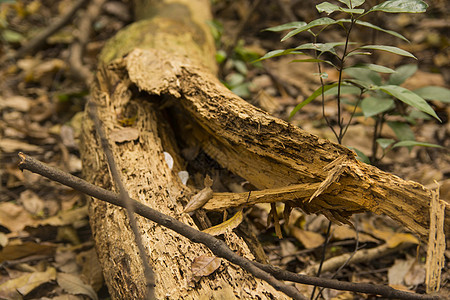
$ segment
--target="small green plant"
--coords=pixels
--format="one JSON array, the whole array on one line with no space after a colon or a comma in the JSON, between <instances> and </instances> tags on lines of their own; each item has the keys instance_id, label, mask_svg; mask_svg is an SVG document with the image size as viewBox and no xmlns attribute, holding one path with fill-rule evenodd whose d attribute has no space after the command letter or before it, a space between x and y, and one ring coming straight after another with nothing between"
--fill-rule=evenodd
<instances>
[{"instance_id":1,"label":"small green plant","mask_svg":"<svg viewBox=\"0 0 450 300\"><path fill-rule=\"evenodd\" d=\"M430 86L411 91L399 86L417 71L417 65L413 64L408 64L399 67L395 70L389 71L389 77L385 81L378 73L368 69L358 68L347 68L344 72L354 79L358 78L370 83L378 88L370 89L365 93L369 95L361 100L360 105L363 115L367 118L374 118L374 124L372 150L372 154L370 160L361 153L358 155L366 162L371 162L375 164L381 160L389 150L399 147L406 147L411 148L414 146L439 147L438 145L416 141L415 136L410 125L416 125L417 121L421 119L431 119L430 115L414 108L414 105L404 104L415 101L423 101L419 98L430 100L439 100L445 102L450 102L450 90L440 87ZM396 136L397 140L382 138L381 133L384 124L386 124L392 129ZM379 158L377 154L379 147L384 151ZM395 99L405 97L403 102Z\"/></svg>"},{"instance_id":2,"label":"small green plant","mask_svg":"<svg viewBox=\"0 0 450 300\"><path fill-rule=\"evenodd\" d=\"M338 5L323 1L315 7L319 13L325 12L327 16L308 22L294 22L270 28L265 30L276 32L290 30L282 39L282 42L300 33L307 32L312 36L312 42L299 45L298 47L271 51L264 55L260 60L291 54L304 55L308 58L293 60L293 62L312 62L317 64L321 86L302 102L297 105L291 113L290 118L294 115L303 107L321 95L323 113L325 104L325 95L335 95L337 110L335 126L324 113L324 118L340 144L360 105L364 116L375 118L375 126L373 142L372 162L378 162L377 149L379 144L384 151L393 148L403 146L410 147L418 145L423 146L439 146L426 143L416 142L407 122L412 123L419 118L431 116L440 121L439 117L425 99L441 100L448 101L448 90L436 87L428 87L414 92L400 86L403 82L417 70L417 66L411 65L405 65L395 70L376 64L367 64L347 65L348 58L352 56L369 56L374 51L384 51L416 59L414 55L409 52L394 46L372 44L368 45L362 45L351 41L350 36L355 27L359 26L373 29L403 40L408 41L404 36L397 32L385 29L363 20L368 15L376 12L393 13L420 13L425 12L428 6L424 1L416 0L392 0L383 2L368 9L359 8L364 4L366 0L338 0ZM331 26L337 26L345 33L345 40L337 42L321 43L318 38ZM394 140L382 139L380 135L382 125L387 122L394 131L400 141L395 144ZM338 82L324 83L328 76L324 69L324 64L331 66L338 71ZM343 117L343 105L354 106L349 118L345 123ZM347 18L335 19L328 17L335 12L346 15ZM344 93L356 95L354 102L343 97ZM387 116L400 116L400 120L389 122ZM385 82L380 74L391 74ZM360 157L368 158L359 151L356 151Z\"/></svg>"},{"instance_id":3,"label":"small green plant","mask_svg":"<svg viewBox=\"0 0 450 300\"><path fill-rule=\"evenodd\" d=\"M215 20L208 23L212 34L215 40L216 48L219 49L216 53L216 61L220 67L219 73L229 73L221 82L234 93L243 98L247 98L251 97L250 88L251 83L247 79L248 69L247 65L254 61L260 57L260 53L257 53L250 48L246 47L243 40L239 40L233 45L227 45L222 42L223 26L219 21ZM257 67L261 67L260 63L255 66Z\"/></svg>"}]
</instances>

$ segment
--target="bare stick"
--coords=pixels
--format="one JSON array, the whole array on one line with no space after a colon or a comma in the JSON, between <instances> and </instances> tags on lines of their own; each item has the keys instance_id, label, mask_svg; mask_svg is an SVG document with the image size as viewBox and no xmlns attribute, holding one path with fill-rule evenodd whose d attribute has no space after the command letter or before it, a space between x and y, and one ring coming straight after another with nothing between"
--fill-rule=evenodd
<instances>
[{"instance_id":1,"label":"bare stick","mask_svg":"<svg viewBox=\"0 0 450 300\"><path fill-rule=\"evenodd\" d=\"M257 267L249 260L236 254L222 241L208 234L191 227L179 221L172 217L159 212L135 200L130 199L136 213L160 225L170 229L189 239L195 243L201 243L208 247L216 256L224 258L231 262L239 266L256 277L266 281L276 289L295 299L307 300L300 294L296 288L285 284L276 279L271 275ZM22 170L25 169L43 176L52 180L73 188L88 195L117 206L123 207L126 205L120 200L120 196L110 191L105 190L70 174L49 166L22 153L18 153L21 160L18 167Z\"/></svg>"},{"instance_id":2,"label":"bare stick","mask_svg":"<svg viewBox=\"0 0 450 300\"><path fill-rule=\"evenodd\" d=\"M271 274L276 278L280 280L296 282L302 284L313 285L325 288L329 288L338 290L342 290L368 294L377 295L387 298L404 299L440 299L440 297L403 291L397 290L389 286L364 283L357 283L341 281L333 279L320 278L291 272L269 265L253 262L253 264Z\"/></svg>"},{"instance_id":3,"label":"bare stick","mask_svg":"<svg viewBox=\"0 0 450 300\"><path fill-rule=\"evenodd\" d=\"M45 30L32 39L26 44L19 49L15 55L16 59L24 56L27 54L31 54L35 52L45 43L46 39L58 31L63 27L69 23L79 9L85 5L89 0L80 0L75 3L71 9L60 19L52 24Z\"/></svg>"},{"instance_id":4,"label":"bare stick","mask_svg":"<svg viewBox=\"0 0 450 300\"><path fill-rule=\"evenodd\" d=\"M126 209L129 220L130 226L133 232L134 238L139 251L140 258L141 258L144 270L144 274L146 281L146 298L150 300L155 300L155 281L153 269L151 267L146 256L146 251L142 242L141 236L138 230L136 219L134 212L134 208L128 193L122 181L115 162L112 151L109 145L103 125L98 116L96 104L91 101L88 104L89 117L94 121L97 134L100 140L104 153L106 157L111 174L120 192L120 198Z\"/></svg>"}]
</instances>

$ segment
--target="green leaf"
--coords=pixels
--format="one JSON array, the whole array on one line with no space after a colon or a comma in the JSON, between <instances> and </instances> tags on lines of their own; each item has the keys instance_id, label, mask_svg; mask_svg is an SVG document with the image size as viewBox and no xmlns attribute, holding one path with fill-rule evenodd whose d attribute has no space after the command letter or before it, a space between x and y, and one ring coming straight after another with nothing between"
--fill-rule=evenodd
<instances>
[{"instance_id":1,"label":"green leaf","mask_svg":"<svg viewBox=\"0 0 450 300\"><path fill-rule=\"evenodd\" d=\"M424 1L416 0L390 0L374 6L368 12L375 11L380 11L390 13L421 13L425 12L428 6Z\"/></svg>"},{"instance_id":2,"label":"green leaf","mask_svg":"<svg viewBox=\"0 0 450 300\"><path fill-rule=\"evenodd\" d=\"M248 98L252 95L251 94L249 90L249 83L242 83L231 88L231 91L237 95L242 98Z\"/></svg>"},{"instance_id":3,"label":"green leaf","mask_svg":"<svg viewBox=\"0 0 450 300\"><path fill-rule=\"evenodd\" d=\"M363 9L353 9L339 8L339 12L340 11L350 14L362 14L366 11Z\"/></svg>"},{"instance_id":4,"label":"green leaf","mask_svg":"<svg viewBox=\"0 0 450 300\"><path fill-rule=\"evenodd\" d=\"M306 25L308 23L301 21L297 22L292 22L276 26L265 29L262 31L268 31L277 32L301 27Z\"/></svg>"},{"instance_id":5,"label":"green leaf","mask_svg":"<svg viewBox=\"0 0 450 300\"><path fill-rule=\"evenodd\" d=\"M395 73L395 70L394 70L390 68L379 65L373 64L365 64L363 65L356 65L352 67L357 68L362 68L367 69L380 73Z\"/></svg>"},{"instance_id":6,"label":"green leaf","mask_svg":"<svg viewBox=\"0 0 450 300\"><path fill-rule=\"evenodd\" d=\"M297 51L294 49L281 49L277 50L274 50L267 53L262 57L252 62L252 63L275 57L281 56L289 54L303 54L304 56L304 53Z\"/></svg>"},{"instance_id":7,"label":"green leaf","mask_svg":"<svg viewBox=\"0 0 450 300\"><path fill-rule=\"evenodd\" d=\"M339 11L351 14L360 14L364 13L364 9L363 9L343 8L336 5L332 4L328 2L323 2L317 5L316 4L316 9L317 9L319 13L324 12L326 12L328 15L336 11Z\"/></svg>"},{"instance_id":8,"label":"green leaf","mask_svg":"<svg viewBox=\"0 0 450 300\"><path fill-rule=\"evenodd\" d=\"M359 95L361 93L361 89L355 86L350 84L346 84L342 83L341 88L341 95L355 94ZM337 95L338 91L338 86L331 88L324 93L324 95Z\"/></svg>"},{"instance_id":9,"label":"green leaf","mask_svg":"<svg viewBox=\"0 0 450 300\"><path fill-rule=\"evenodd\" d=\"M220 63L224 62L227 56L225 51L223 50L219 50L216 52L215 59L216 57L216 62L220 64Z\"/></svg>"},{"instance_id":10,"label":"green leaf","mask_svg":"<svg viewBox=\"0 0 450 300\"><path fill-rule=\"evenodd\" d=\"M416 124L416 120L431 120L432 118L431 116L421 111L414 109L413 109L405 119L409 122L415 125Z\"/></svg>"},{"instance_id":11,"label":"green leaf","mask_svg":"<svg viewBox=\"0 0 450 300\"><path fill-rule=\"evenodd\" d=\"M400 141L407 140L414 140L415 138L414 134L408 124L404 122L394 121L396 122L387 122L389 127L393 130L396 136Z\"/></svg>"},{"instance_id":12,"label":"green leaf","mask_svg":"<svg viewBox=\"0 0 450 300\"><path fill-rule=\"evenodd\" d=\"M316 59L312 58L310 59L300 59L290 61L292 62L322 62L331 63L331 62L319 59Z\"/></svg>"},{"instance_id":13,"label":"green leaf","mask_svg":"<svg viewBox=\"0 0 450 300\"><path fill-rule=\"evenodd\" d=\"M439 148L443 148L442 146L435 144L423 142L419 142L414 140L406 140L396 143L393 147L393 148L400 147L406 147L419 146L430 147Z\"/></svg>"},{"instance_id":14,"label":"green leaf","mask_svg":"<svg viewBox=\"0 0 450 300\"><path fill-rule=\"evenodd\" d=\"M411 91L405 88L399 86L393 85L385 85L375 88L381 90L386 93L393 96L399 100L420 110L432 116L441 121L439 117L438 117L433 109L423 98Z\"/></svg>"},{"instance_id":15,"label":"green leaf","mask_svg":"<svg viewBox=\"0 0 450 300\"><path fill-rule=\"evenodd\" d=\"M243 74L237 73L232 73L226 77L226 81L229 86L233 87L243 83L245 81L245 77Z\"/></svg>"},{"instance_id":16,"label":"green leaf","mask_svg":"<svg viewBox=\"0 0 450 300\"><path fill-rule=\"evenodd\" d=\"M356 20L356 24L363 26L379 31L392 35L408 42L409 42L409 40L401 34L394 31L385 29L375 25L368 22L363 21L359 20ZM338 20L340 21L351 22L351 20L349 19L341 19L343 20Z\"/></svg>"},{"instance_id":17,"label":"green leaf","mask_svg":"<svg viewBox=\"0 0 450 300\"><path fill-rule=\"evenodd\" d=\"M349 8L353 8L357 7L361 5L366 1L364 0L339 0L339 2L344 3Z\"/></svg>"},{"instance_id":18,"label":"green leaf","mask_svg":"<svg viewBox=\"0 0 450 300\"><path fill-rule=\"evenodd\" d=\"M235 69L240 73L244 75L246 75L248 71L247 67L244 61L240 60L233 60L232 62Z\"/></svg>"},{"instance_id":19,"label":"green leaf","mask_svg":"<svg viewBox=\"0 0 450 300\"><path fill-rule=\"evenodd\" d=\"M325 85L324 87L320 87L316 90L306 99L297 105L290 114L289 118L291 118L303 107L322 94L322 89L324 93L325 92L330 89L338 85L335 83L330 85Z\"/></svg>"},{"instance_id":20,"label":"green leaf","mask_svg":"<svg viewBox=\"0 0 450 300\"><path fill-rule=\"evenodd\" d=\"M385 98L367 97L368 98L364 98L361 102L361 108L363 112L363 113L366 118L374 116L387 111L393 108L394 107L394 103L393 99L389 98Z\"/></svg>"},{"instance_id":21,"label":"green leaf","mask_svg":"<svg viewBox=\"0 0 450 300\"><path fill-rule=\"evenodd\" d=\"M316 50L322 52L320 53L328 52L332 53L336 55L336 51L335 51L334 47L338 46L342 46L345 45L345 42L334 42L330 43L307 43L299 46L293 49L297 50Z\"/></svg>"},{"instance_id":22,"label":"green leaf","mask_svg":"<svg viewBox=\"0 0 450 300\"><path fill-rule=\"evenodd\" d=\"M421 97L428 100L435 100L440 101L446 103L450 103L450 90L446 88L437 86L428 86L426 87L420 88L413 91L415 93Z\"/></svg>"},{"instance_id":23,"label":"green leaf","mask_svg":"<svg viewBox=\"0 0 450 300\"><path fill-rule=\"evenodd\" d=\"M382 80L379 74L369 69L355 67L344 68L344 72L350 76L360 81L365 81L370 84L376 85L380 85L382 84Z\"/></svg>"},{"instance_id":24,"label":"green leaf","mask_svg":"<svg viewBox=\"0 0 450 300\"><path fill-rule=\"evenodd\" d=\"M367 46L362 46L358 48L361 49L365 49L380 50L396 54L417 59L414 55L407 51L394 46L374 45L365 45Z\"/></svg>"},{"instance_id":25,"label":"green leaf","mask_svg":"<svg viewBox=\"0 0 450 300\"><path fill-rule=\"evenodd\" d=\"M367 81L355 79L345 79L344 82L347 83L351 84L358 87L363 88L367 90L375 89L374 88L374 84L371 83Z\"/></svg>"},{"instance_id":26,"label":"green leaf","mask_svg":"<svg viewBox=\"0 0 450 300\"><path fill-rule=\"evenodd\" d=\"M337 23L337 21L327 17L323 17L325 18L320 18L312 21L306 25L303 26L299 28L293 30L283 37L281 41L284 41L289 38L297 34L310 29L314 27L321 26L326 26Z\"/></svg>"},{"instance_id":27,"label":"green leaf","mask_svg":"<svg viewBox=\"0 0 450 300\"><path fill-rule=\"evenodd\" d=\"M356 158L362 162L369 164L371 164L370 160L363 152L356 148L352 147L347 147L350 149L356 152L357 156L358 157Z\"/></svg>"},{"instance_id":28,"label":"green leaf","mask_svg":"<svg viewBox=\"0 0 450 300\"><path fill-rule=\"evenodd\" d=\"M323 2L317 5L316 4L316 8L319 13L326 12L328 15L332 13L333 12L337 11L341 8L339 6L332 4L328 2Z\"/></svg>"},{"instance_id":29,"label":"green leaf","mask_svg":"<svg viewBox=\"0 0 450 300\"><path fill-rule=\"evenodd\" d=\"M364 55L368 56L373 54L371 52L367 52L351 51L353 52L349 52L346 56L348 57L351 56L360 55Z\"/></svg>"},{"instance_id":30,"label":"green leaf","mask_svg":"<svg viewBox=\"0 0 450 300\"><path fill-rule=\"evenodd\" d=\"M380 146L382 149L386 149L388 146L395 142L395 140L391 139L378 138L380 139L376 139L376 141Z\"/></svg>"},{"instance_id":31,"label":"green leaf","mask_svg":"<svg viewBox=\"0 0 450 300\"><path fill-rule=\"evenodd\" d=\"M412 76L416 72L418 68L416 64L406 64L408 65L403 65L396 69L394 74L391 75L388 81L388 84L395 85L400 85L407 79Z\"/></svg>"}]
</instances>

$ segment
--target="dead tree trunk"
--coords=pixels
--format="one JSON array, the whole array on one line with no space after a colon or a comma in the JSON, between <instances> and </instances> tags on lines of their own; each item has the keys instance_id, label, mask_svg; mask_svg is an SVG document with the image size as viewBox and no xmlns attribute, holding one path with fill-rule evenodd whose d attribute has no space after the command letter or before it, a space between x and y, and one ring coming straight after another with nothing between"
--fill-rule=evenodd
<instances>
[{"instance_id":1,"label":"dead tree trunk","mask_svg":"<svg viewBox=\"0 0 450 300\"><path fill-rule=\"evenodd\" d=\"M353 213L367 211L387 214L424 238L428 233L431 192L419 184L404 180L357 161L353 152L344 147L309 134L254 107L231 93L215 78L214 47L204 21L210 18L208 0L180 1L149 1L149 5L137 6L138 16L143 19L118 33L105 47L100 60L107 65L100 66L92 91L92 101L96 102L107 134L111 137L118 132L124 132L125 123L134 130L134 135L127 136L119 142L112 137L110 142L124 183L131 197L193 226L193 220L181 211L193 193L183 185L176 173L184 169L175 137L182 138L186 144L198 144L220 164L249 181L263 191L253 192L247 202L247 194L216 193L204 209L217 210L263 202L283 201L311 213L322 213L334 221L345 222ZM192 280L191 264L195 257L208 253L207 249L140 217L139 224L147 254L156 274L156 291L158 299L199 299L220 298L220 293L245 298L286 298L266 283L254 278L234 265L225 263L212 275L197 282ZM110 292L115 299L134 299L142 297L144 289L143 272L125 212L119 208L94 200L90 206L90 218L99 257ZM112 188L110 176L91 121L86 117L83 130L82 160L86 179L98 185ZM244 242L233 233L226 233L224 239L232 249L247 257L253 257ZM163 152L169 152L175 161L173 170L168 169ZM446 230L450 229L450 216L447 212L445 223Z\"/></svg>"},{"instance_id":2,"label":"dead tree trunk","mask_svg":"<svg viewBox=\"0 0 450 300\"><path fill-rule=\"evenodd\" d=\"M138 138L130 138L127 142L115 143L112 138L110 143L125 186L131 197L144 203L191 226L196 226L189 215L182 213L183 209L193 192L181 183L176 172L183 170L184 163L181 159L172 130L160 107L168 99L163 95L157 96L141 95L123 70L125 60L120 60L99 68L92 90L92 101L97 103L99 114L108 137L124 127L121 121L133 119L132 127L138 131ZM195 281L190 267L196 257L212 253L204 246L194 243L183 237L144 218L138 218L138 224L149 260L156 274L156 299L232 299L236 297L242 299L288 299L265 282L255 278L237 266L224 261L220 268L210 276ZM207 70L212 77L216 69L214 45L205 21L211 19L208 0L186 1L149 1L149 6L135 7L139 17L154 16L133 24L119 33L107 45L102 53L101 60L106 63L127 53L135 48L154 49L164 49L166 53L176 54L189 59ZM145 288L143 270L131 230L124 210L94 199L90 205L90 221L105 279L113 299L142 299ZM96 137L92 121L86 116L83 129L82 156L85 178L98 185L113 189L103 152ZM248 258L254 259L244 241L232 232L228 232L224 237L231 249ZM149 73L164 79L164 68L171 72L171 66L158 66L161 60L155 59L152 64L147 66ZM176 162L171 171L165 160L163 151L170 153ZM155 74L151 69L160 69L163 73Z\"/></svg>"}]
</instances>

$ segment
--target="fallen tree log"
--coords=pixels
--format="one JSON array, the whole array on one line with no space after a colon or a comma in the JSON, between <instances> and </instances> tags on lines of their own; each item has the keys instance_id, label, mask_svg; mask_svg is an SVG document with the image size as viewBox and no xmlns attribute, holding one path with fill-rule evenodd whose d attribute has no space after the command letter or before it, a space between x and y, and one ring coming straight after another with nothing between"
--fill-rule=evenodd
<instances>
[{"instance_id":1,"label":"fallen tree log","mask_svg":"<svg viewBox=\"0 0 450 300\"><path fill-rule=\"evenodd\" d=\"M231 207L251 205L258 202L285 202L298 207L309 213L321 213L338 222L346 222L353 213L367 211L386 214L423 238L427 236L429 224L429 204L432 192L417 183L410 182L357 161L353 152L346 148L307 133L254 107L227 90L215 76L212 41L203 22L209 18L208 1L182 1L170 3L159 1L155 5L151 0L148 9L138 8L139 16L153 17L135 23L117 34L104 49L95 82L92 87L92 99L98 106L99 116L108 135L123 132L126 126L134 128L134 134L124 139L110 141L117 165L122 172L122 179L131 197L192 226L196 226L191 217L183 213L183 207L194 193L181 183L177 173L185 168L177 142L180 138L187 144L199 144L205 152L221 165L249 181L262 191L242 194L216 193L204 208L208 210L221 210ZM235 295L240 298L272 298L283 299L284 295L230 263L224 263L218 271L209 277L194 281L190 266L196 257L210 253L207 249L139 217L139 225L149 259L156 273L156 298L187 299L225 295ZM110 292L114 299L131 299L142 298L145 287L143 272L125 212L120 208L94 200L90 206L90 220L99 257ZM92 123L87 117L83 127L81 151L85 178L98 185L111 188L112 182ZM231 248L246 257L253 258L243 240L229 231L223 238ZM163 152L170 153L175 162L172 170L168 167ZM445 230L450 229L450 215L446 213Z\"/></svg>"},{"instance_id":2,"label":"fallen tree log","mask_svg":"<svg viewBox=\"0 0 450 300\"><path fill-rule=\"evenodd\" d=\"M183 212L183 207L194 193L182 183L176 172L183 170L183 163L169 121L159 108L165 96L155 97L145 94L140 94L120 67L121 59L106 66L101 66L124 55L135 48L147 48L162 49L187 57L209 71L212 77L216 69L214 43L205 21L211 18L208 0L193 1L136 1L136 10L141 17L153 17L135 23L118 33L103 50L99 69L92 87L91 100L96 104L98 113L111 146L118 169L122 170L121 179L130 196L191 226L196 227L192 218ZM195 259L204 255L211 255L210 250L146 219L138 218L138 224L147 256L154 270L156 284L155 291L157 299L254 299L288 299L286 295L277 291L270 285L229 262L222 262L218 270L208 277L195 278L191 267ZM90 202L90 222L94 237L98 256L108 288L113 299L144 299L146 288L142 265L125 210L94 199ZM96 185L112 189L113 181L108 171L103 152L92 122L87 114L83 123L81 153L85 178ZM233 232L224 234L224 239L230 248L246 258L254 259L245 242ZM111 136L125 128L122 121L133 120L131 127L138 133L138 137L115 143ZM166 164L164 152L170 153L174 160L173 171ZM164 74L158 74L162 79Z\"/></svg>"}]
</instances>

